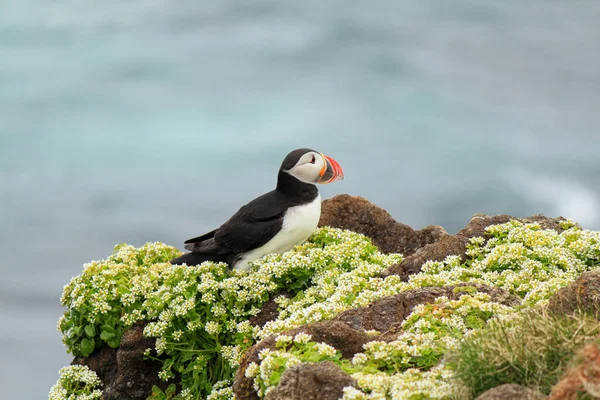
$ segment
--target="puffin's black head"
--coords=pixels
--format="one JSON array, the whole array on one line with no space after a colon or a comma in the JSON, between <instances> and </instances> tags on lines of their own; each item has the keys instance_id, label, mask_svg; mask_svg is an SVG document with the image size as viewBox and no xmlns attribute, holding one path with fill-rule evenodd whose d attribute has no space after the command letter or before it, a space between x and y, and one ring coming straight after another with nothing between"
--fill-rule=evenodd
<instances>
[{"instance_id":1,"label":"puffin's black head","mask_svg":"<svg viewBox=\"0 0 600 400\"><path fill-rule=\"evenodd\" d=\"M332 158L316 151L306 148L294 150L287 155L281 166L281 171L286 172L302 182L315 184L317 183L324 184L333 182L344 178L343 172L341 166Z\"/></svg>"}]
</instances>

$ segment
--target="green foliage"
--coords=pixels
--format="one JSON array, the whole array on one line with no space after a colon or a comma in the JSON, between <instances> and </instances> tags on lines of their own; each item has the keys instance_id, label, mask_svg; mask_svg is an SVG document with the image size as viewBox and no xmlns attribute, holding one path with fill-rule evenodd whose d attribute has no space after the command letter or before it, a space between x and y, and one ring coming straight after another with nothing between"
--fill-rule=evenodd
<instances>
[{"instance_id":1,"label":"green foliage","mask_svg":"<svg viewBox=\"0 0 600 400\"><path fill-rule=\"evenodd\" d=\"M389 398L428 399L460 398L465 383L473 393L505 381L541 386L546 390L563 366L558 361L569 357L578 339L595 331L588 317L579 330L573 331L574 323L537 321L531 332L518 329L531 314L512 319L518 309L543 304L550 296L585 272L600 265L600 233L582 230L568 221L563 224L568 230L562 233L542 229L537 225L512 222L487 228L488 240L473 238L468 246L466 263L457 255L443 261L425 263L421 271L404 283L396 275L382 278L378 275L386 267L403 259L399 254L383 255L362 235L337 229L326 228L318 229L307 243L281 255L271 254L255 262L251 270L227 272L224 264L205 263L199 267L173 266L167 262L180 254L177 249L158 243L150 243L138 249L125 245L117 246L114 254L105 260L90 263L64 290L62 301L67 310L59 323L67 349L73 354L87 356L103 345L118 347L123 333L136 322L147 323L144 335L157 338L155 350L147 349L146 356L162 361L161 379L180 378L183 389L178 393L172 384L163 392L156 386L150 399L187 400L202 398L212 400L232 398L231 381L243 351L259 339L309 323L330 319L350 308L366 306L379 299L412 289L471 282L500 287L523 298L523 305L513 308L495 303L471 286L456 288L455 293L465 293L458 300L438 299L432 304L417 306L403 324L403 332L392 342L372 341L351 361L341 359L337 350L303 338L292 342L282 339L277 350L261 354L261 363L247 370L262 394L278 383L286 368L301 362L333 361L357 380L360 389L348 389L344 399ZM247 322L273 296L280 315L261 329ZM449 352L453 355L454 373L442 360ZM516 331L531 339L519 347ZM293 293L291 298L276 295L283 290Z\"/></svg>"},{"instance_id":2,"label":"green foliage","mask_svg":"<svg viewBox=\"0 0 600 400\"><path fill-rule=\"evenodd\" d=\"M438 387L442 387L447 391L458 389L450 384L447 373L435 370L448 350L455 347L466 334L482 327L492 318L510 317L514 312L511 308L491 301L489 294L476 292L475 294L465 294L455 301L442 296L430 304L417 305L402 325L403 330L394 341L378 341L376 337L364 346L364 353L357 353L352 360L341 359L339 351L326 345L312 342L306 334L297 334L293 339L286 335L278 335L277 340L277 351L264 350L260 355L260 365L251 365L246 371L246 376L254 378L254 385L259 393L264 394L271 388L277 385L285 370L291 366L304 362L318 362L329 359L344 371L359 379L359 384L363 389L371 391L376 398L407 398L407 393L411 393L410 398L437 398L414 386L417 381L414 371L431 371L431 373L420 376L434 381Z\"/></svg>"},{"instance_id":3,"label":"green foliage","mask_svg":"<svg viewBox=\"0 0 600 400\"><path fill-rule=\"evenodd\" d=\"M377 272L400 258L381 255L368 239L361 235L336 229L324 228L316 231L310 241L283 255L271 254L256 262L252 270L227 272L226 265L208 262L198 266L171 265L167 262L181 253L176 249L159 243L149 243L138 249L125 245L117 246L113 255L106 259L86 265L83 274L75 278L65 288L61 302L68 308L59 323L65 345L72 354L87 356L102 345L117 347L125 330L138 321L146 321L145 336L157 338L154 352L148 349L145 356L162 361L161 379L166 380L178 377L184 390L173 398L173 393L155 390L154 395L163 398L185 399L209 396L217 383L231 379L237 367L242 352L254 343L260 332L260 328L251 326L248 319L259 312L262 304L281 289L297 292L295 301L308 301L304 291L308 288L334 282L333 270L339 276L360 266ZM227 387L219 387L212 398L228 397Z\"/></svg>"},{"instance_id":4,"label":"green foliage","mask_svg":"<svg viewBox=\"0 0 600 400\"><path fill-rule=\"evenodd\" d=\"M144 313L136 284L143 280L147 291L157 288L160 282L156 279L158 272L155 268L149 271L148 265L164 263L180 254L178 249L154 243L149 243L135 252L131 246L119 245L115 247L115 253L106 260L98 262L94 261L84 266L84 273L71 281L64 289L61 304L69 308L59 322L58 328L63 334L63 341L69 352L76 356L88 356L96 349L105 344L117 349L124 331ZM142 277L147 271L150 275L147 280ZM123 315L135 317L123 319Z\"/></svg>"},{"instance_id":5,"label":"green foliage","mask_svg":"<svg viewBox=\"0 0 600 400\"><path fill-rule=\"evenodd\" d=\"M481 237L471 239L466 252L468 259L464 263L459 256L451 256L440 262L427 261L423 266L420 273L410 277L408 288L415 288L429 286L441 286L466 282L479 283L502 288L522 298L526 307L545 302L553 293L579 277L582 273L600 266L600 232L579 229L571 222L565 221L562 225L572 227L561 233L548 229L542 229L538 223L524 224L518 221L511 221L505 224L493 225L486 229L487 241Z\"/></svg>"},{"instance_id":6,"label":"green foliage","mask_svg":"<svg viewBox=\"0 0 600 400\"><path fill-rule=\"evenodd\" d=\"M448 363L455 373L456 378L470 388L472 395L476 396L488 389L507 383L514 383L539 389L544 393L549 393L551 386L555 384L564 371L566 364L583 344L600 334L600 323L597 319L581 314L560 316L549 314L542 308L523 312L508 320L492 322L461 342L456 350L448 356Z\"/></svg>"},{"instance_id":7,"label":"green foliage","mask_svg":"<svg viewBox=\"0 0 600 400\"><path fill-rule=\"evenodd\" d=\"M146 400L171 400L175 398L176 392L176 385L174 384L170 384L164 392L162 389L155 385L152 388L152 395Z\"/></svg>"},{"instance_id":8,"label":"green foliage","mask_svg":"<svg viewBox=\"0 0 600 400\"><path fill-rule=\"evenodd\" d=\"M341 364L341 353L329 345L310 341L310 335L300 333L293 338L286 335L278 335L276 344L277 350L273 351L265 348L258 357L262 360L260 368L254 362L249 366L246 373L247 377L254 377L255 388L259 394L265 394L269 388L275 387L279 383L284 372L290 367L305 362L317 363L324 361L331 361Z\"/></svg>"}]
</instances>

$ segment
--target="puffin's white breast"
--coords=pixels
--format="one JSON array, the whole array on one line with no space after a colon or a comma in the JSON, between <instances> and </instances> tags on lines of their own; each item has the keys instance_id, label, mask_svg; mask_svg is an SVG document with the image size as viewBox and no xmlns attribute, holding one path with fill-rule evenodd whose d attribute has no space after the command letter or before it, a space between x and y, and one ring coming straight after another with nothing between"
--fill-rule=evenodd
<instances>
[{"instance_id":1,"label":"puffin's white breast","mask_svg":"<svg viewBox=\"0 0 600 400\"><path fill-rule=\"evenodd\" d=\"M304 243L317 227L321 213L321 198L319 193L318 196L310 203L303 205L291 207L287 210L284 216L281 230L268 242L261 247L245 253L243 257L233 265L233 269L245 269L249 268L248 262L255 260L266 254L273 253L282 253L291 249L296 245Z\"/></svg>"}]
</instances>

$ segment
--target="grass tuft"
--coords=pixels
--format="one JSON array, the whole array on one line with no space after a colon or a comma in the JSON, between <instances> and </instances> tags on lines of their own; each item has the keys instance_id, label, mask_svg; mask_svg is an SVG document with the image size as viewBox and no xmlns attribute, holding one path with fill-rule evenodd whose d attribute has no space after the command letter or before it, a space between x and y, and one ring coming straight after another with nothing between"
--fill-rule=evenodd
<instances>
[{"instance_id":1,"label":"grass tuft","mask_svg":"<svg viewBox=\"0 0 600 400\"><path fill-rule=\"evenodd\" d=\"M582 346L600 334L600 322L588 315L583 314L563 315L553 315L548 313L544 307L519 313L513 320L494 321L461 342L457 349L448 355L448 364L458 380L471 389L472 395L476 396L489 389L507 383L515 383L527 387L536 389L545 394L550 393L551 388L563 374L568 362Z\"/></svg>"}]
</instances>

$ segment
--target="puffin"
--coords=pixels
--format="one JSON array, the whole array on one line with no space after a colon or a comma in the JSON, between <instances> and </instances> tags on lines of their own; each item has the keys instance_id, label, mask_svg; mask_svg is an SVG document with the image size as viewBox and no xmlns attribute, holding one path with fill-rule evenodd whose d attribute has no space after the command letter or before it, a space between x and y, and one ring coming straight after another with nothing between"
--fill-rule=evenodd
<instances>
[{"instance_id":1,"label":"puffin","mask_svg":"<svg viewBox=\"0 0 600 400\"><path fill-rule=\"evenodd\" d=\"M185 241L184 246L189 252L171 260L171 264L185 264L189 266L198 265L205 261L224 262L228 264L230 269L246 270L250 268L250 262L270 253L283 253L306 241L317 227L321 212L321 197L316 184L326 184L344 179L342 168L336 160L320 152L307 148L292 150L284 159L278 172L277 184L275 189L256 198L243 206L228 220L218 228L202 235Z\"/></svg>"}]
</instances>

